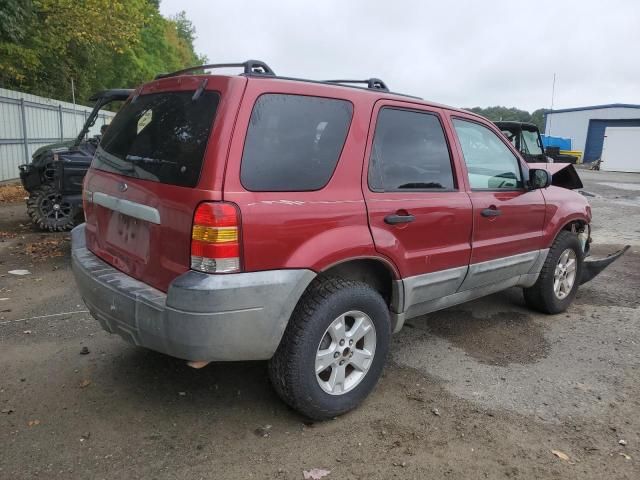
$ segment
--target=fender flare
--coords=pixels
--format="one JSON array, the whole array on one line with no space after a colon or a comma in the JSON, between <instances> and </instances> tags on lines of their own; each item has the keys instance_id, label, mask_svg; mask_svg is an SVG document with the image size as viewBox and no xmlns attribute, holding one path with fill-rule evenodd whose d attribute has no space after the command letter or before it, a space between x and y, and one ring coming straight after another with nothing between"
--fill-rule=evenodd
<instances>
[{"instance_id":1,"label":"fender flare","mask_svg":"<svg viewBox=\"0 0 640 480\"><path fill-rule=\"evenodd\" d=\"M553 243L560 232L566 229L567 226L577 221L581 222L587 225L591 224L590 223L590 218L586 215L581 214L583 213L574 213L569 215L553 221L554 228L546 230L543 236L546 238L544 243L546 248L550 248Z\"/></svg>"}]
</instances>

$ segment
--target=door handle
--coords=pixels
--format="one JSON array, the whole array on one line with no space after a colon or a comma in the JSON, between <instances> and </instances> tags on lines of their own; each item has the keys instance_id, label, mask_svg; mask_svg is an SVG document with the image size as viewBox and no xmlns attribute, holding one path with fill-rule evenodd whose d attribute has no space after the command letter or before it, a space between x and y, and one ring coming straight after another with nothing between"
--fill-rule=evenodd
<instances>
[{"instance_id":1,"label":"door handle","mask_svg":"<svg viewBox=\"0 0 640 480\"><path fill-rule=\"evenodd\" d=\"M497 208L492 206L481 211L481 215L484 217L495 217L500 216L502 212Z\"/></svg>"},{"instance_id":2,"label":"door handle","mask_svg":"<svg viewBox=\"0 0 640 480\"><path fill-rule=\"evenodd\" d=\"M410 214L393 214L385 217L384 219L385 223L392 225L400 224L405 223L410 223L415 220L415 216Z\"/></svg>"}]
</instances>

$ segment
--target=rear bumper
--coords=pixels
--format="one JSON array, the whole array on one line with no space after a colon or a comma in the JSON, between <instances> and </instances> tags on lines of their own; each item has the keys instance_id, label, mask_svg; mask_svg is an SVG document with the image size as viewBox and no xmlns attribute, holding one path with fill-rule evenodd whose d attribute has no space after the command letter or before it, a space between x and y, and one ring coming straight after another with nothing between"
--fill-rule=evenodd
<instances>
[{"instance_id":1,"label":"rear bumper","mask_svg":"<svg viewBox=\"0 0 640 480\"><path fill-rule=\"evenodd\" d=\"M111 267L86 248L85 239L85 225L81 224L72 231L72 267L81 296L91 313L107 332L118 334L128 342L186 360L208 361L261 360L270 358L276 350L291 314L300 297L315 275L313 271L304 269L280 270L221 275L212 275L191 271L177 277L171 284L166 294Z\"/></svg>"}]
</instances>

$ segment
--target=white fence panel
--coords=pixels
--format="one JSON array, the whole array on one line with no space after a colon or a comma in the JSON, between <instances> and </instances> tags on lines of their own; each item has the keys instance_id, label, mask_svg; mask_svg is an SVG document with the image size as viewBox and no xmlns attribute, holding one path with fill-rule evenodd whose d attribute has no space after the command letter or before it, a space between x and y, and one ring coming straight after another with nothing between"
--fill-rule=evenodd
<instances>
[{"instance_id":1,"label":"white fence panel","mask_svg":"<svg viewBox=\"0 0 640 480\"><path fill-rule=\"evenodd\" d=\"M0 138L22 138L21 114L19 105L3 103L0 102Z\"/></svg>"},{"instance_id":2,"label":"white fence panel","mask_svg":"<svg viewBox=\"0 0 640 480\"><path fill-rule=\"evenodd\" d=\"M15 179L19 176L18 165L30 162L33 152L42 146L76 138L92 108L0 88L0 181ZM94 126L90 129L89 136L98 134L102 125L110 122L115 113L101 110Z\"/></svg>"}]
</instances>

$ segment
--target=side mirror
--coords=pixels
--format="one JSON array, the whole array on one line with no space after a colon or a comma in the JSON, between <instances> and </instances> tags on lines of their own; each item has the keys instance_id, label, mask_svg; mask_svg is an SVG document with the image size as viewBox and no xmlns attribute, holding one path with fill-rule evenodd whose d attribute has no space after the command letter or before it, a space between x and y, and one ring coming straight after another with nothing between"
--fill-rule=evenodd
<instances>
[{"instance_id":1,"label":"side mirror","mask_svg":"<svg viewBox=\"0 0 640 480\"><path fill-rule=\"evenodd\" d=\"M544 169L529 169L529 187L531 190L538 189L546 188L551 185L552 177L550 173Z\"/></svg>"}]
</instances>

